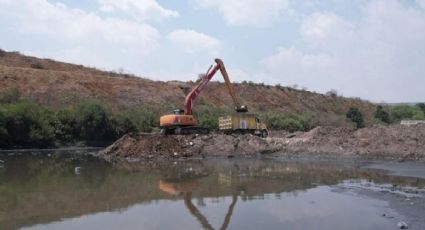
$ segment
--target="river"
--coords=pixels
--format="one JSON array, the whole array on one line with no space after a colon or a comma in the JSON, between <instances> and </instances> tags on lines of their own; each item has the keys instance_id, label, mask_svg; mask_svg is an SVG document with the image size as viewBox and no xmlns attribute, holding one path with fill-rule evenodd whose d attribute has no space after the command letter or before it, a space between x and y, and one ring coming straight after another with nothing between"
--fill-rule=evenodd
<instances>
[{"instance_id":1,"label":"river","mask_svg":"<svg viewBox=\"0 0 425 230\"><path fill-rule=\"evenodd\" d=\"M294 159L209 159L184 161L124 162L109 163L89 155L93 150L76 149L63 151L18 151L0 152L0 229L364 229L398 229L397 224L403 221L410 225L408 229L425 229L425 180L423 176L424 164L347 161L343 162L321 160L317 161Z\"/></svg>"}]
</instances>

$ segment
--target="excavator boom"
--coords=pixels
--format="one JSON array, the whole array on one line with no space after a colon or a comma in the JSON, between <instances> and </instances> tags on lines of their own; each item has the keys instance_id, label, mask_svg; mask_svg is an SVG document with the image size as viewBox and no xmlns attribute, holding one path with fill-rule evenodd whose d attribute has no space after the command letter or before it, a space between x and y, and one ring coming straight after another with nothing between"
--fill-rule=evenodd
<instances>
[{"instance_id":1,"label":"excavator boom","mask_svg":"<svg viewBox=\"0 0 425 230\"><path fill-rule=\"evenodd\" d=\"M238 112L248 112L248 110L246 106L241 106L239 102L238 101L229 78L229 77L223 62L221 59L215 59L215 61L224 79L226 87L227 87L228 91L231 96L234 103L235 109Z\"/></svg>"},{"instance_id":2,"label":"excavator boom","mask_svg":"<svg viewBox=\"0 0 425 230\"><path fill-rule=\"evenodd\" d=\"M216 73L219 69L224 79L227 88L230 95L231 96L235 106L235 110L238 112L248 112L248 110L246 106L241 106L238 101L236 97L226 69L222 60L217 58L215 61L216 64L211 68L209 70L206 75L202 78L199 84L187 95L185 99L184 110L184 114L186 115L190 115L192 114L193 102L204 88L205 88L208 83Z\"/></svg>"}]
</instances>

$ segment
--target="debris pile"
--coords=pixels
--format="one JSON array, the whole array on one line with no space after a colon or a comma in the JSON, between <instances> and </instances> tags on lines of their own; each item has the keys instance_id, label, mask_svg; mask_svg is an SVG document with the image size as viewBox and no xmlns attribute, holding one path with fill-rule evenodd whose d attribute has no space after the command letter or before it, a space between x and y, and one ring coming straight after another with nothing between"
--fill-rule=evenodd
<instances>
[{"instance_id":1,"label":"debris pile","mask_svg":"<svg viewBox=\"0 0 425 230\"><path fill-rule=\"evenodd\" d=\"M127 134L110 146L98 154L103 157L132 158L139 158L152 159L163 158L167 159L171 158L190 157L223 156L231 157L237 155L253 155L276 151L268 143L265 139L251 135L229 135L219 134L197 135L170 135L148 134Z\"/></svg>"},{"instance_id":2,"label":"debris pile","mask_svg":"<svg viewBox=\"0 0 425 230\"><path fill-rule=\"evenodd\" d=\"M270 138L262 138L251 135L228 135L222 134L194 135L175 135L165 136L157 134L128 134L98 154L105 158L124 158L165 159L185 157L223 156L227 157L238 156L251 156L269 153L274 153L278 155L295 155L299 154L334 155L338 157L347 156L356 156L380 159L411 160L425 160L425 124L410 126L397 125L385 126L380 125L359 129L340 127L318 127L307 132L288 133L282 132L271 133Z\"/></svg>"}]
</instances>

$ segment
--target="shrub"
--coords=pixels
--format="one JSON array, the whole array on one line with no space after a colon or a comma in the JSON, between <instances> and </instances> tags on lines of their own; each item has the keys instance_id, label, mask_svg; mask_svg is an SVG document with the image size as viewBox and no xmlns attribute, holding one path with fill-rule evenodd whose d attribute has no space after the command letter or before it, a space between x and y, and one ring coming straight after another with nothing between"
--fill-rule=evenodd
<instances>
[{"instance_id":1,"label":"shrub","mask_svg":"<svg viewBox=\"0 0 425 230\"><path fill-rule=\"evenodd\" d=\"M34 63L30 65L31 68L38 69L44 69L44 67L41 63L37 62L38 63Z\"/></svg>"},{"instance_id":2,"label":"shrub","mask_svg":"<svg viewBox=\"0 0 425 230\"><path fill-rule=\"evenodd\" d=\"M418 106L425 114L425 103L420 103L416 104L417 108Z\"/></svg>"},{"instance_id":3,"label":"shrub","mask_svg":"<svg viewBox=\"0 0 425 230\"><path fill-rule=\"evenodd\" d=\"M4 113L0 110L0 146L2 146L6 145L6 141L8 138L8 133L6 127L5 121L6 121Z\"/></svg>"},{"instance_id":4,"label":"shrub","mask_svg":"<svg viewBox=\"0 0 425 230\"><path fill-rule=\"evenodd\" d=\"M205 104L201 104L196 107L196 111L194 111L194 115L197 117L199 126L207 128L211 130L217 130L218 128L218 120L220 116L230 113L231 112L226 109L215 107L213 107Z\"/></svg>"},{"instance_id":5,"label":"shrub","mask_svg":"<svg viewBox=\"0 0 425 230\"><path fill-rule=\"evenodd\" d=\"M333 97L337 97L338 95L338 94L337 90L333 89L332 89L327 92L326 93L327 96Z\"/></svg>"},{"instance_id":6,"label":"shrub","mask_svg":"<svg viewBox=\"0 0 425 230\"><path fill-rule=\"evenodd\" d=\"M398 121L405 119L416 120L424 120L425 118L424 112L423 112L421 108L417 106L403 105L399 105L391 108L391 116L393 120Z\"/></svg>"},{"instance_id":7,"label":"shrub","mask_svg":"<svg viewBox=\"0 0 425 230\"><path fill-rule=\"evenodd\" d=\"M78 122L77 119L77 114L74 108L67 108L56 112L56 114L54 122L53 122L55 130L55 134L56 138L60 143L65 144L69 144L73 143L78 140L79 140L80 136L80 132L81 126Z\"/></svg>"},{"instance_id":8,"label":"shrub","mask_svg":"<svg viewBox=\"0 0 425 230\"><path fill-rule=\"evenodd\" d=\"M8 135L6 139L2 141L5 146L38 147L49 147L54 145L55 138L54 129L50 122L53 116L52 112L45 109L36 104L27 102L19 102L21 103L3 105L0 109L4 115L3 120L3 126L6 130Z\"/></svg>"},{"instance_id":9,"label":"shrub","mask_svg":"<svg viewBox=\"0 0 425 230\"><path fill-rule=\"evenodd\" d=\"M302 123L296 118L292 116L288 115L276 114L271 114L273 115L270 115L266 118L266 122L269 129L276 130L285 130L291 132L300 131L304 130L304 127Z\"/></svg>"},{"instance_id":10,"label":"shrub","mask_svg":"<svg viewBox=\"0 0 425 230\"><path fill-rule=\"evenodd\" d=\"M364 127L364 121L363 116L359 109L354 107L351 107L346 114L346 117L352 121L352 122L356 123L357 128L361 128Z\"/></svg>"},{"instance_id":11,"label":"shrub","mask_svg":"<svg viewBox=\"0 0 425 230\"><path fill-rule=\"evenodd\" d=\"M135 132L137 132L137 128L136 126L130 118L125 114L120 114L114 119L112 121L115 137L117 139L128 133Z\"/></svg>"},{"instance_id":12,"label":"shrub","mask_svg":"<svg viewBox=\"0 0 425 230\"><path fill-rule=\"evenodd\" d=\"M385 123L389 124L390 122L390 116L388 112L384 110L384 108L380 105L378 105L376 110L374 114L374 117L379 120Z\"/></svg>"},{"instance_id":13,"label":"shrub","mask_svg":"<svg viewBox=\"0 0 425 230\"><path fill-rule=\"evenodd\" d=\"M136 127L137 131L142 132L152 132L153 128L158 127L159 123L159 114L154 111L150 106L142 106L134 108L129 111L129 113L128 117Z\"/></svg>"},{"instance_id":14,"label":"shrub","mask_svg":"<svg viewBox=\"0 0 425 230\"><path fill-rule=\"evenodd\" d=\"M110 120L107 113L106 109L102 105L92 102L84 102L76 105L76 115L77 121L81 128L79 136L88 143L93 144L102 143L106 141L110 141L114 139L115 135L111 126Z\"/></svg>"},{"instance_id":15,"label":"shrub","mask_svg":"<svg viewBox=\"0 0 425 230\"><path fill-rule=\"evenodd\" d=\"M0 57L2 57L6 55L7 53L7 52L1 49L0 50Z\"/></svg>"}]
</instances>

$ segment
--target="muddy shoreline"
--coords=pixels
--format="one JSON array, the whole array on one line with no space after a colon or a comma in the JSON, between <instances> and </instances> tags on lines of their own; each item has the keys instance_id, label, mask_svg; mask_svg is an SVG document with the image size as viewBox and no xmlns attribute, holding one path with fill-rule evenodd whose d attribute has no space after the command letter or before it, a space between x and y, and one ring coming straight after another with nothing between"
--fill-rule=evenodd
<instances>
[{"instance_id":1,"label":"muddy shoreline","mask_svg":"<svg viewBox=\"0 0 425 230\"><path fill-rule=\"evenodd\" d=\"M254 157L258 156L287 157L300 157L329 158L402 161L425 161L425 124L408 126L399 125L385 126L379 125L356 130L351 128L331 127L318 127L307 132L290 133L282 132L272 132L269 138L262 138L251 135L229 135L214 133L206 135L164 136L157 134L128 134L98 153L97 156L108 160L119 159L140 159L145 160L220 157Z\"/></svg>"}]
</instances>

